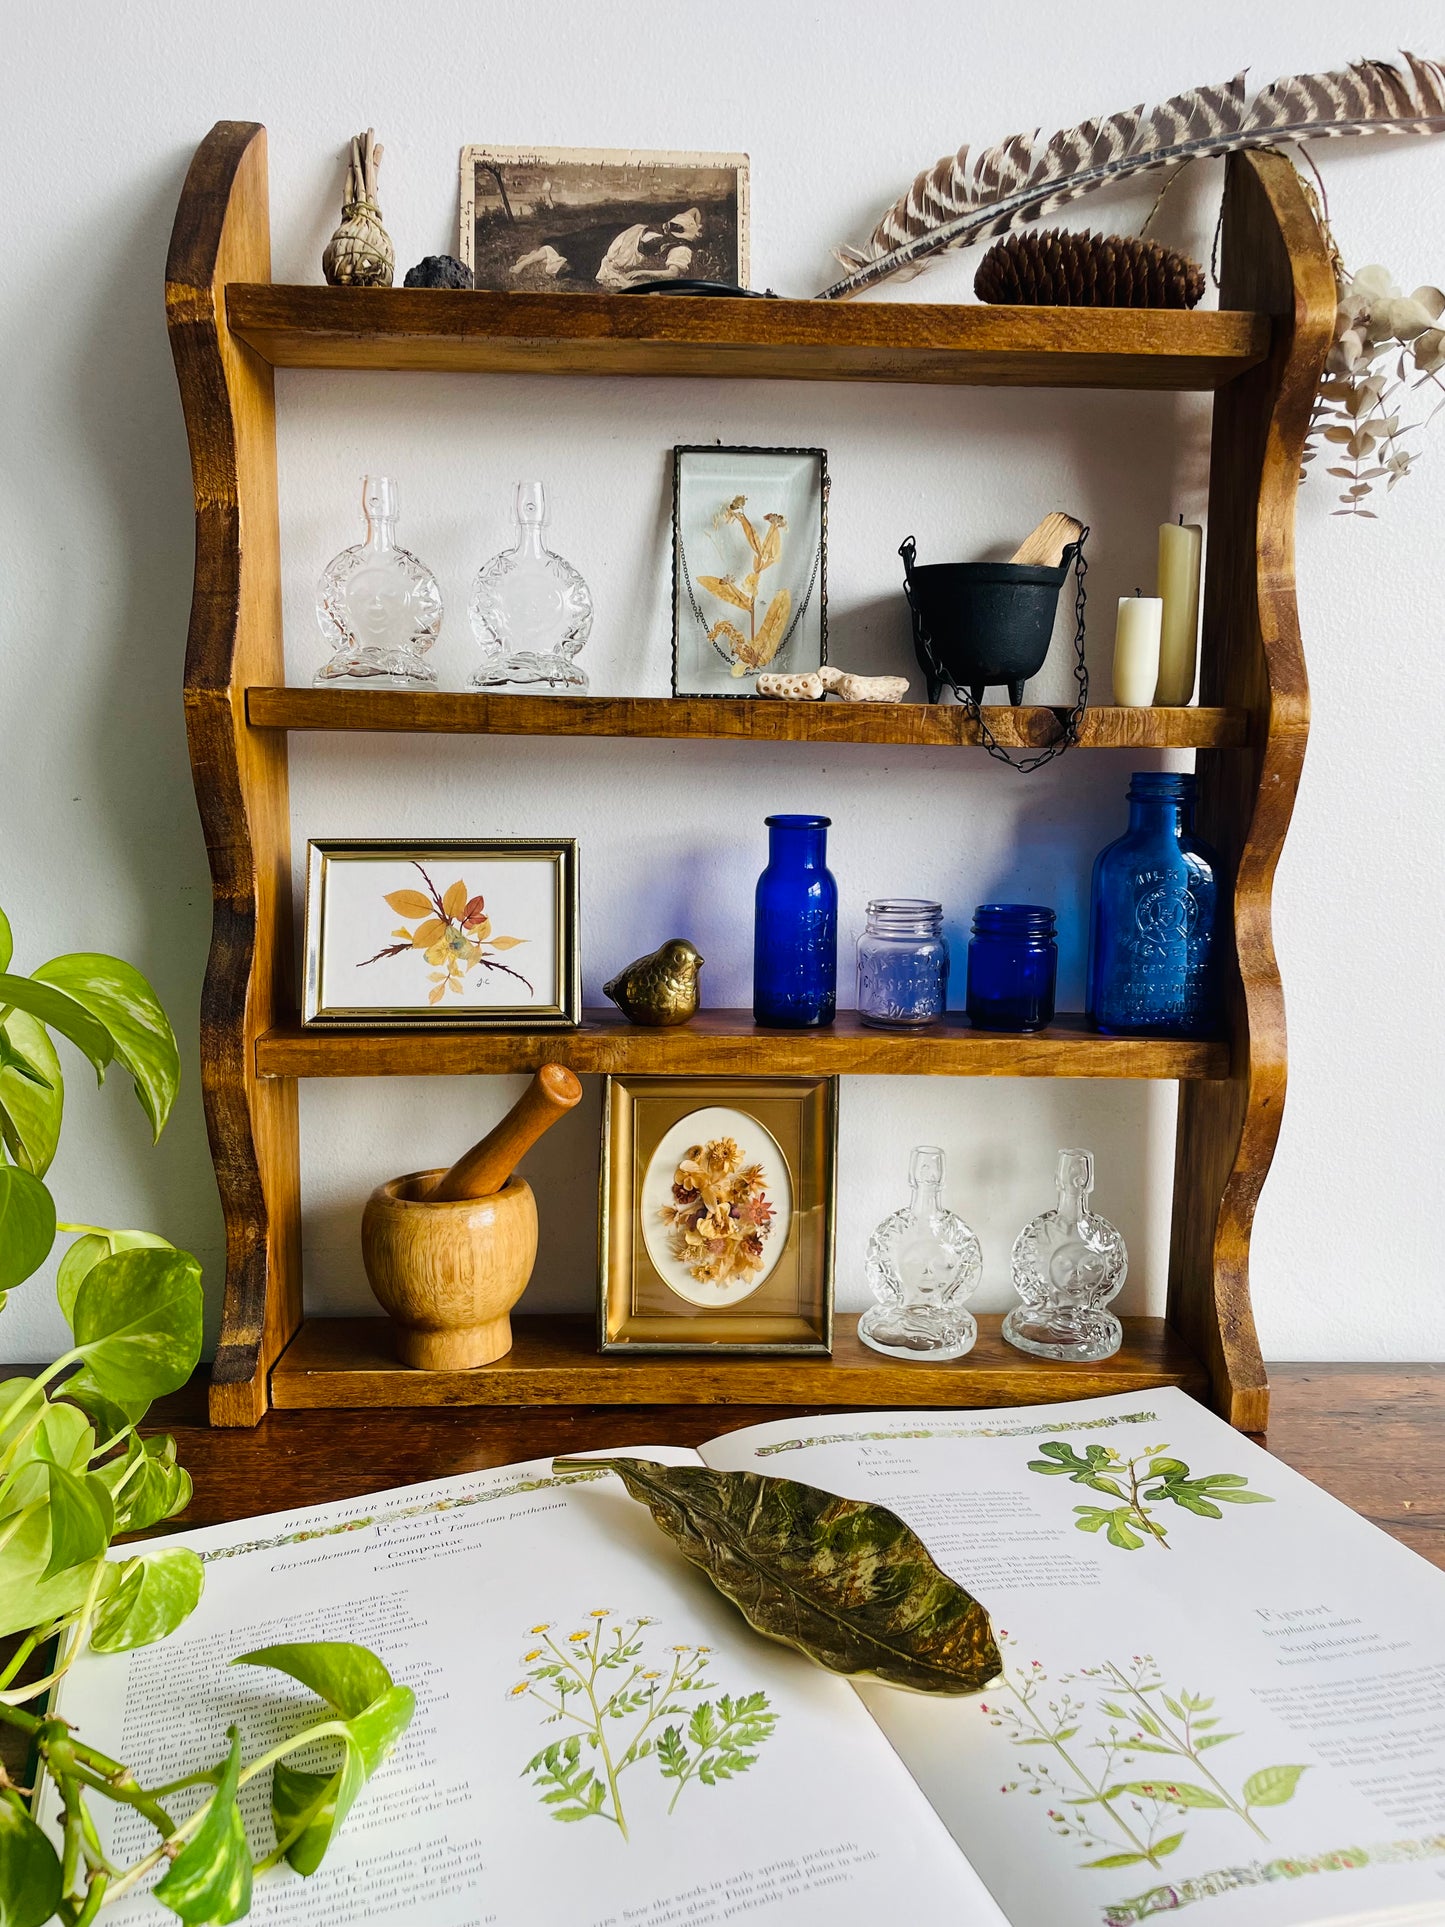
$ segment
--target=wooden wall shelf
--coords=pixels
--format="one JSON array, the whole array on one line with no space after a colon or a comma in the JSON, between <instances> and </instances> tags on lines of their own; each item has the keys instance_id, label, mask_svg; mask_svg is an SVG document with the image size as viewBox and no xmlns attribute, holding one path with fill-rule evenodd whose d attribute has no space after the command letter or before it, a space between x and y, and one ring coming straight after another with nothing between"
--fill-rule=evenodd
<instances>
[{"instance_id":1,"label":"wooden wall shelf","mask_svg":"<svg viewBox=\"0 0 1445 1927\"><path fill-rule=\"evenodd\" d=\"M979 731L960 704L796 703L734 699L536 696L458 692L406 692L254 686L246 690L246 718L252 729L698 739L978 747ZM1174 709L1093 707L1086 714L1080 735L1081 748L1234 748L1246 744L1250 713L1242 707L1187 707ZM1042 747L1059 736L1067 711L1028 706L983 708L982 715L997 741L1010 748Z\"/></svg>"},{"instance_id":2,"label":"wooden wall shelf","mask_svg":"<svg viewBox=\"0 0 1445 1927\"><path fill-rule=\"evenodd\" d=\"M832 1357L754 1359L699 1356L600 1356L594 1320L561 1316L514 1317L514 1348L495 1364L468 1371L424 1373L400 1365L391 1348L391 1328L384 1318L307 1319L272 1373L272 1401L278 1408L463 1405L798 1405L842 1408L971 1407L1037 1403L1176 1385L1203 1397L1208 1393L1208 1371L1161 1318L1125 1319L1124 1347L1113 1358L1096 1363L1061 1363L1027 1358L1003 1342L998 1315L983 1315L976 1349L962 1359L934 1364L890 1361L858 1342L855 1316L836 1317Z\"/></svg>"},{"instance_id":3,"label":"wooden wall shelf","mask_svg":"<svg viewBox=\"0 0 1445 1927\"><path fill-rule=\"evenodd\" d=\"M350 289L232 283L224 293L228 330L275 367L872 381L977 385L1212 390L1266 359L1272 337L1268 316L1252 312L965 306L926 303L748 300L576 293L514 293L465 290Z\"/></svg>"},{"instance_id":4,"label":"wooden wall shelf","mask_svg":"<svg viewBox=\"0 0 1445 1927\"><path fill-rule=\"evenodd\" d=\"M1268 1389L1249 1301L1248 1252L1255 1205L1273 1154L1285 1091L1285 1016L1270 927L1270 884L1292 810L1308 727L1308 692L1295 605L1293 522L1300 455L1336 312L1330 256L1293 166L1279 153L1241 152L1226 164L1220 312L1179 312L273 286L264 128L221 121L198 147L180 199L167 262L166 307L191 453L196 509L195 583L185 669L187 737L214 885L213 935L201 1010L202 1090L227 1235L226 1289L210 1399L214 1423L252 1425L270 1404L749 1400L842 1406L1019 1402L1182 1382L1245 1430L1265 1429ZM864 1031L850 1015L820 1034L760 1033L743 1012L709 1011L684 1032L638 1032L597 1011L575 1032L304 1031L295 1021L288 751L290 730L969 746L974 734L960 708L285 689L274 367L905 382L1214 391L1199 707L1176 711L1093 709L1084 728L1088 747L1197 751L1199 829L1221 854L1226 1036L1215 1043L1097 1038L1069 1017L1034 1038L988 1038L956 1024L922 1038ZM1125 1351L1103 1365L1067 1368L1005 1351L990 1320L976 1353L948 1367L892 1366L860 1351L846 1320L832 1361L601 1360L588 1323L522 1320L514 1353L481 1373L431 1376L387 1365L378 1322L303 1320L297 1087L300 1077L524 1072L548 1056L588 1071L822 1071L1177 1078L1180 1094L1166 1321L1128 1321ZM1054 739L1059 712L1026 706L984 712L1001 743L1035 749Z\"/></svg>"},{"instance_id":5,"label":"wooden wall shelf","mask_svg":"<svg viewBox=\"0 0 1445 1927\"><path fill-rule=\"evenodd\" d=\"M1049 1029L1026 1036L977 1032L956 1012L939 1028L916 1034L871 1029L846 1010L826 1029L800 1032L762 1029L742 1010L703 1010L688 1026L672 1029L635 1028L608 1007L586 1010L580 1029L513 1032L439 1028L343 1030L289 1023L271 1028L256 1040L256 1070L264 1078L448 1075L528 1072L547 1062L559 1062L580 1073L651 1075L805 1075L856 1074L1185 1079L1229 1077L1230 1049L1228 1042L1101 1036L1080 1016L1060 1016Z\"/></svg>"}]
</instances>

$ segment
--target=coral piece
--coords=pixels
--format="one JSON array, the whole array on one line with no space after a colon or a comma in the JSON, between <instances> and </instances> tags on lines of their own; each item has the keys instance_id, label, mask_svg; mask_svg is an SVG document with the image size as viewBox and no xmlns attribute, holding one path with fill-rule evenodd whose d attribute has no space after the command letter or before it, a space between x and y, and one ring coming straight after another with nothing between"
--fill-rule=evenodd
<instances>
[{"instance_id":1,"label":"coral piece","mask_svg":"<svg viewBox=\"0 0 1445 1927\"><path fill-rule=\"evenodd\" d=\"M1015 232L996 242L984 256L975 275L974 292L984 302L1111 307L1194 308L1205 290L1203 269L1185 255L1144 238L1052 230Z\"/></svg>"},{"instance_id":2,"label":"coral piece","mask_svg":"<svg viewBox=\"0 0 1445 1927\"><path fill-rule=\"evenodd\" d=\"M474 282L472 270L452 255L428 255L406 272L404 286L410 288L473 288Z\"/></svg>"},{"instance_id":3,"label":"coral piece","mask_svg":"<svg viewBox=\"0 0 1445 1927\"><path fill-rule=\"evenodd\" d=\"M909 687L908 679L897 676L868 677L843 671L832 665L825 665L818 673L825 691L838 695L844 701L894 703L901 702Z\"/></svg>"},{"instance_id":4,"label":"coral piece","mask_svg":"<svg viewBox=\"0 0 1445 1927\"><path fill-rule=\"evenodd\" d=\"M795 701L817 701L825 694L825 685L819 672L801 673L763 673L757 677L755 686L760 696Z\"/></svg>"},{"instance_id":5,"label":"coral piece","mask_svg":"<svg viewBox=\"0 0 1445 1927\"><path fill-rule=\"evenodd\" d=\"M377 174L383 150L371 129L351 139L342 220L324 251L322 265L326 281L333 286L390 287L393 281L395 256L392 243L381 222L381 212L376 199Z\"/></svg>"}]
</instances>

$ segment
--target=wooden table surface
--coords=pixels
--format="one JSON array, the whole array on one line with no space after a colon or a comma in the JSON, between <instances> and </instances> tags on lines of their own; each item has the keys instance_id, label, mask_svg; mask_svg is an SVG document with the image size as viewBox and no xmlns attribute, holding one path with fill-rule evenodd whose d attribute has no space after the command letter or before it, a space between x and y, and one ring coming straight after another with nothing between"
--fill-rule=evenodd
<instances>
[{"instance_id":1,"label":"wooden table surface","mask_svg":"<svg viewBox=\"0 0 1445 1927\"><path fill-rule=\"evenodd\" d=\"M491 1409L485 1408L272 1412L253 1430L212 1431L205 1423L204 1380L199 1377L187 1390L157 1407L155 1414L177 1437L180 1458L195 1480L195 1499L183 1523L200 1525L264 1511L345 1498L390 1486L572 1450L653 1443L696 1444L731 1429L793 1415L797 1408L725 1407ZM1269 1448L1293 1467L1445 1569L1445 1365L1274 1365Z\"/></svg>"}]
</instances>

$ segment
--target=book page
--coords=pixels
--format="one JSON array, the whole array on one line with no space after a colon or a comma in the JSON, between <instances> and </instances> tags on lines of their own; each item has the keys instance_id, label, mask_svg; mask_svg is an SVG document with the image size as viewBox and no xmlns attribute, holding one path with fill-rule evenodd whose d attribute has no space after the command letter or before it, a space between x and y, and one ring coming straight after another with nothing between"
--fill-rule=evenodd
<instances>
[{"instance_id":1,"label":"book page","mask_svg":"<svg viewBox=\"0 0 1445 1927\"><path fill-rule=\"evenodd\" d=\"M1001 1679L977 1698L946 1702L864 1684L862 1697L1015 1927L1126 1927L1183 1911L1206 1927L1293 1927L1407 1908L1400 1917L1445 1922L1445 1576L1258 1448L1178 1390L998 1412L904 1412L833 1416L748 1428L702 1448L710 1466L781 1475L889 1506L913 1525L941 1565L990 1609L1004 1663Z\"/></svg>"},{"instance_id":2,"label":"book page","mask_svg":"<svg viewBox=\"0 0 1445 1927\"><path fill-rule=\"evenodd\" d=\"M319 1871L306 1881L285 1867L258 1879L251 1919L265 1927L382 1927L708 1927L738 1921L805 1927L869 1927L896 1907L910 1918L999 1927L999 1912L849 1686L752 1633L609 1473L558 1482L541 1461L315 1509L177 1535L206 1560L206 1589L196 1614L167 1642L128 1655L82 1658L62 1686L59 1709L87 1740L134 1767L143 1784L164 1784L223 1757L227 1724L238 1723L247 1759L298 1726L317 1701L281 1674L226 1662L262 1644L330 1638L367 1644L418 1697L414 1723L358 1801ZM112 1857L128 1865L156 1843L150 1829L98 1799ZM266 1774L243 1792L249 1839L258 1855L273 1842ZM105 1909L117 1924L155 1918L155 1904L141 1895ZM663 1448L645 1456L695 1465L694 1453ZM176 1796L172 1819L194 1810L199 1794ZM53 1788L41 1817L54 1822Z\"/></svg>"}]
</instances>

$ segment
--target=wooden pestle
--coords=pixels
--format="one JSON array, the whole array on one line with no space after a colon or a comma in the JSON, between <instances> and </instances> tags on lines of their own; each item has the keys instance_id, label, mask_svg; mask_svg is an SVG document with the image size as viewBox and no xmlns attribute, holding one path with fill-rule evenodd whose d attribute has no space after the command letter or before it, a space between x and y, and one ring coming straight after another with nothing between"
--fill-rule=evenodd
<instances>
[{"instance_id":1,"label":"wooden pestle","mask_svg":"<svg viewBox=\"0 0 1445 1927\"><path fill-rule=\"evenodd\" d=\"M575 1106L583 1093L580 1081L572 1071L559 1064L546 1064L537 1071L527 1089L502 1120L447 1171L425 1198L425 1202L454 1202L485 1197L501 1191L525 1152L564 1114Z\"/></svg>"}]
</instances>

